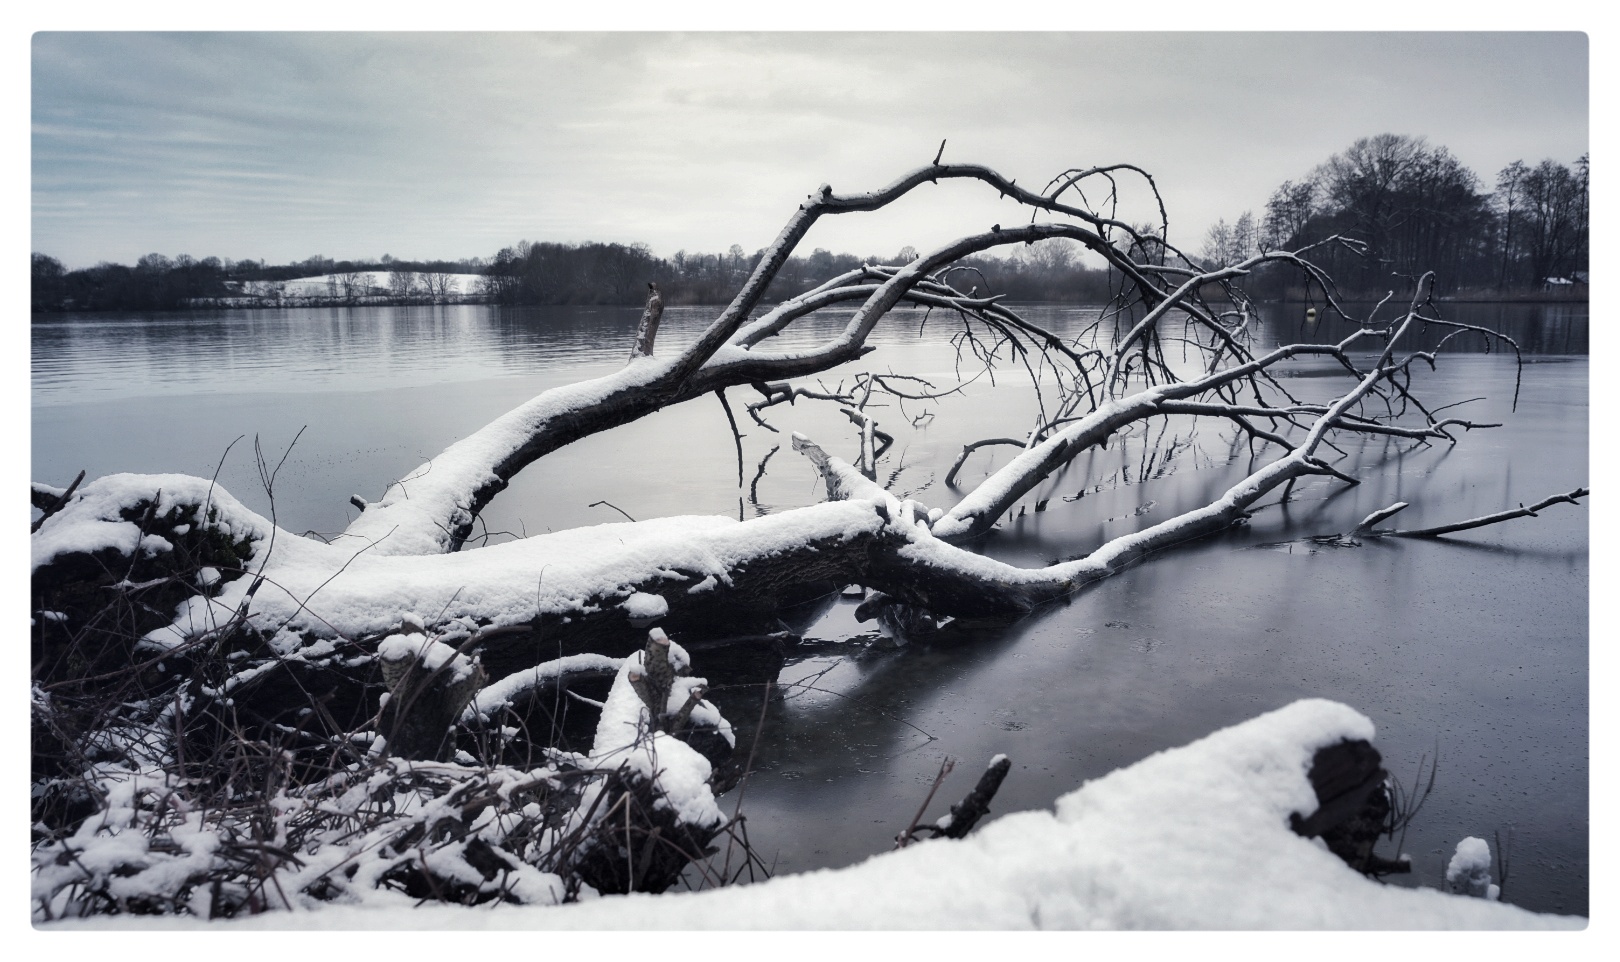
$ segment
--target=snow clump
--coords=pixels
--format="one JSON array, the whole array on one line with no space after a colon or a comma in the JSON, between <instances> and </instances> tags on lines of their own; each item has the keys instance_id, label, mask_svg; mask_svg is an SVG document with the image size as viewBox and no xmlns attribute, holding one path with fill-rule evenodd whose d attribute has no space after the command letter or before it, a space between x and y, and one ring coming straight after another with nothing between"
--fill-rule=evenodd
<instances>
[{"instance_id":1,"label":"snow clump","mask_svg":"<svg viewBox=\"0 0 1620 962\"><path fill-rule=\"evenodd\" d=\"M1491 851L1488 843L1479 837L1467 837L1458 843L1446 871L1447 890L1455 894L1495 900L1499 897L1500 889L1491 879Z\"/></svg>"}]
</instances>

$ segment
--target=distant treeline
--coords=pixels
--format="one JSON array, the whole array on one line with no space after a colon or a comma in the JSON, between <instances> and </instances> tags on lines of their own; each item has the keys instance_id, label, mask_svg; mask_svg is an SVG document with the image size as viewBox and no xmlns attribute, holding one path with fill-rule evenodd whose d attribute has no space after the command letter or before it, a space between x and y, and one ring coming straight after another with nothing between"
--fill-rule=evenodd
<instances>
[{"instance_id":1,"label":"distant treeline","mask_svg":"<svg viewBox=\"0 0 1620 962\"><path fill-rule=\"evenodd\" d=\"M657 282L666 304L724 303L734 295L765 253L762 249L749 255L737 244L724 254L678 252L668 259L655 258L644 245L593 244L575 245L523 242L500 251L485 270L484 288L492 302L510 304L631 304L645 300L647 281ZM973 257L959 263L971 271L958 277L959 284L1021 300L1096 302L1108 298L1108 272L1090 269L1079 263L1077 246L1062 240L1032 244L1011 257ZM919 252L909 247L889 256L859 256L816 248L810 255L789 257L766 292L769 300L779 300L804 292L837 275L868 264L902 265L916 258Z\"/></svg>"},{"instance_id":2,"label":"distant treeline","mask_svg":"<svg viewBox=\"0 0 1620 962\"><path fill-rule=\"evenodd\" d=\"M502 249L490 260L413 262L385 256L378 261L336 261L320 256L277 267L259 262L148 254L133 267L110 263L68 272L57 259L36 252L32 258L32 307L34 311L177 310L195 306L283 304L289 300L263 296L276 282L325 275L337 278L330 295L299 299L333 304L398 303L451 300L517 305L603 304L628 305L644 303L649 281L657 283L667 304L723 303L730 300L764 253L745 254L738 244L724 254L678 252L668 259L655 257L645 245L526 243ZM979 257L963 260L960 285L1021 300L1096 302L1108 298L1108 273L1079 264L1078 247L1067 241L1044 241L1005 258ZM789 297L863 264L905 264L918 255L908 247L890 257L860 257L817 249L809 255L789 258L767 293L772 300ZM432 298L430 279L451 274L480 274L472 294ZM357 295L348 282L364 272L391 272L393 282L386 292Z\"/></svg>"},{"instance_id":3,"label":"distant treeline","mask_svg":"<svg viewBox=\"0 0 1620 962\"><path fill-rule=\"evenodd\" d=\"M1365 256L1337 247L1310 254L1348 294L1371 294L1400 288L1400 280L1434 270L1440 294L1585 293L1589 267L1589 158L1584 155L1570 167L1549 159L1531 167L1517 160L1497 173L1494 192L1482 189L1480 178L1442 147L1428 145L1422 138L1386 134L1359 140L1297 181L1286 181L1273 192L1260 218L1247 211L1230 224L1223 219L1210 229L1200 252L1204 266L1231 264L1265 248L1294 250L1337 234L1367 243ZM1297 282L1297 277L1272 273L1267 279L1273 287Z\"/></svg>"},{"instance_id":4,"label":"distant treeline","mask_svg":"<svg viewBox=\"0 0 1620 962\"><path fill-rule=\"evenodd\" d=\"M133 267L104 261L90 268L68 271L56 258L36 252L31 257L31 300L33 312L126 310L147 311L177 310L232 301L250 305L253 286L320 275L351 275L367 271L406 272L421 276L484 272L484 260L406 262L387 256L371 261L335 261L319 254L298 262L277 266L250 259L235 261L210 256L199 260L184 254L171 258L157 253L142 256ZM408 292L401 299L413 299L417 295Z\"/></svg>"},{"instance_id":5,"label":"distant treeline","mask_svg":"<svg viewBox=\"0 0 1620 962\"><path fill-rule=\"evenodd\" d=\"M1204 268L1234 263L1264 249L1297 249L1337 234L1364 242L1365 254L1331 246L1311 253L1347 295L1373 294L1400 287L1400 278L1434 270L1440 293L1509 296L1548 292L1584 295L1588 278L1589 162L1584 155L1571 168L1547 159L1532 167L1517 161L1498 172L1494 191L1482 191L1480 178L1442 147L1432 147L1420 138L1386 134L1357 141L1300 179L1279 185L1258 218L1252 211L1210 227L1200 250L1184 252ZM364 302L417 303L433 284L413 285L412 279L458 274L481 275L474 291L453 299L515 305L642 304L649 280L658 284L667 304L728 302L763 255L734 244L726 253L679 253L659 259L643 244L597 243L570 244L522 241L491 257L452 261L335 261L319 255L289 265L148 254L131 267L109 263L71 271L46 254L32 254L33 311L172 310L201 305L269 303L252 293L268 282L373 271L394 272L392 291L365 297ZM1085 266L1074 243L1051 239L1003 254L967 257L953 279L959 286L1016 300L1099 303L1111 296L1109 272ZM859 257L821 249L788 259L766 295L772 301L790 297L865 263L900 265L918 256L909 246L891 256ZM1279 296L1300 290L1298 273L1274 270L1251 279L1251 290L1260 295ZM330 297L332 303L361 303L352 292Z\"/></svg>"}]
</instances>

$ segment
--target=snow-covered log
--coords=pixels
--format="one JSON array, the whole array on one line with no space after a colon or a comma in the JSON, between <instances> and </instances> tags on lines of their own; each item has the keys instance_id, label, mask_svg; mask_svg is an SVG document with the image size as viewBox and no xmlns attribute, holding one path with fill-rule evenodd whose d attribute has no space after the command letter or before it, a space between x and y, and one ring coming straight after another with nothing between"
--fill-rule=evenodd
<instances>
[{"instance_id":1,"label":"snow-covered log","mask_svg":"<svg viewBox=\"0 0 1620 962\"><path fill-rule=\"evenodd\" d=\"M186 527L186 536L230 539L242 557L228 577L204 589L194 583L167 617L151 613L140 646L153 652L178 650L226 630L248 629L264 636L271 650L285 656L340 639L385 639L409 620L427 618L438 640L492 651L545 641L548 652L624 654L639 644L638 623L651 616L670 626L772 620L776 612L818 586L863 583L926 601L943 615L984 615L1023 611L1072 587L1062 576L1024 570L938 542L891 497L833 501L742 522L719 516L677 517L570 530L453 554L388 556L344 540L328 544L282 532L204 478L118 475L92 481L70 507L48 521L34 541L34 569L45 607L70 608L52 594L93 568L117 572L107 586L129 589L165 570L184 571L189 543L173 530ZM59 625L65 633L95 613L88 610ZM131 564L142 567L133 580L121 576Z\"/></svg>"},{"instance_id":2,"label":"snow-covered log","mask_svg":"<svg viewBox=\"0 0 1620 962\"><path fill-rule=\"evenodd\" d=\"M379 911L401 903L385 890L310 912L274 912L229 923L231 930L423 928L626 930L834 929L1067 930L1127 929L1240 930L1583 929L1584 918L1543 915L1486 899L1385 885L1356 873L1317 840L1298 835L1288 824L1319 807L1308 773L1317 752L1348 740L1372 739L1372 722L1342 704L1304 700L1095 779L1059 798L1052 809L1003 815L964 839L934 841L875 856L854 867L778 878L749 886L699 893L600 899L555 907L542 898L498 912L428 904L406 914ZM90 930L128 926L115 918L57 922L62 929ZM151 929L189 929L205 924L195 919L150 919Z\"/></svg>"}]
</instances>

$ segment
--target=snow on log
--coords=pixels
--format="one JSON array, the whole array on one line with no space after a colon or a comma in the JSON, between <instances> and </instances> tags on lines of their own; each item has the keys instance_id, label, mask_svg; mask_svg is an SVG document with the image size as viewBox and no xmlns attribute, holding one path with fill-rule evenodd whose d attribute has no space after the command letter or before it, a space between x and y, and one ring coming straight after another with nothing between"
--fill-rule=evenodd
<instances>
[{"instance_id":1,"label":"snow on log","mask_svg":"<svg viewBox=\"0 0 1620 962\"><path fill-rule=\"evenodd\" d=\"M213 515L203 528L240 541L247 558L211 597L194 591L180 603L171 623L146 633L147 645L168 649L231 622L253 591L249 625L272 636L272 646L285 652L309 637L379 637L395 632L405 612L429 612L438 626L464 618L473 627L512 625L549 617L610 622L628 628L632 617L654 614L658 596L668 605L715 605L739 590L739 579L770 604L773 585L834 575L852 563L838 556L839 545L873 539L885 523L869 502L829 503L743 522L719 516L681 517L586 527L449 555L387 556L351 539L327 544L280 531L207 480L182 476L115 475L93 482L32 539L34 573L51 566L79 567L75 558L160 555L165 541L129 518L156 504L158 517L190 521L200 509ZM766 571L778 555L794 555L790 570ZM693 594L689 589L707 583L714 587Z\"/></svg>"},{"instance_id":2,"label":"snow on log","mask_svg":"<svg viewBox=\"0 0 1620 962\"><path fill-rule=\"evenodd\" d=\"M1486 899L1384 885L1352 870L1316 840L1301 837L1289 827L1290 817L1314 811L1318 803L1307 774L1317 751L1344 741L1372 738L1373 723L1345 705L1308 699L1225 729L1184 747L1164 751L1084 785L1057 800L1053 809L1000 816L964 839L930 842L875 856L858 865L698 893L602 898L564 906L504 907L495 911L425 904L406 915L345 904L290 916L278 912L224 923L172 918L142 920L152 929L279 929L477 928L614 930L803 929L1169 930L1583 929L1586 918L1538 914ZM55 923L77 929L121 927L122 919L108 918Z\"/></svg>"},{"instance_id":3,"label":"snow on log","mask_svg":"<svg viewBox=\"0 0 1620 962\"><path fill-rule=\"evenodd\" d=\"M768 620L798 585L866 583L942 614L980 615L1022 611L1073 588L1065 574L1021 569L940 543L927 532L926 521L873 485L882 500L833 501L740 522L714 515L598 525L451 554L388 557L350 539L327 544L280 531L219 488L198 477L118 475L98 480L42 528L33 543L35 574L53 566L77 571L85 557L164 556L169 541L126 518L158 504L158 517L188 520L210 511L214 520L193 527L240 539L245 561L207 591L190 590L174 605L172 618L145 631L145 646L170 650L238 622L267 636L272 650L286 656L315 640L383 638L399 630L403 613L431 613L435 630L471 632L532 624L550 652L626 654L639 643L634 629L659 616L699 618L744 609Z\"/></svg>"},{"instance_id":4,"label":"snow on log","mask_svg":"<svg viewBox=\"0 0 1620 962\"><path fill-rule=\"evenodd\" d=\"M708 782L712 771L709 760L674 734L659 729L633 682L645 668L643 652L636 652L624 660L602 709L589 760L597 768L625 768L650 781L658 793L657 807L670 809L680 823L710 829L717 827L723 819ZM698 711L690 713L696 720L716 730L729 744L734 742L731 726L710 703L700 700ZM683 707L692 688L703 684L703 678L676 677L664 707L666 714L675 714ZM690 666L690 657L677 645L670 643L670 660L678 666Z\"/></svg>"}]
</instances>

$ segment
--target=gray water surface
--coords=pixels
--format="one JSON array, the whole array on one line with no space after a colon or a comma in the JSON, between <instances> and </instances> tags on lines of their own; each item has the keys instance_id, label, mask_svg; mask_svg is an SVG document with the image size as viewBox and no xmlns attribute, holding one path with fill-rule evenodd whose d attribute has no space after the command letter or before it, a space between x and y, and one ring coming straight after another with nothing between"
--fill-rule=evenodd
<instances>
[{"instance_id":1,"label":"gray water surface","mask_svg":"<svg viewBox=\"0 0 1620 962\"><path fill-rule=\"evenodd\" d=\"M1302 697L1334 697L1372 717L1386 765L1409 785L1422 760L1440 756L1436 789L1404 840L1416 871L1396 884L1436 885L1455 842L1468 835L1510 841L1505 899L1538 911L1588 912L1588 536L1586 508L1571 507L1438 541L1369 541L1356 548L1313 543L1305 537L1347 531L1368 512L1404 499L1403 528L1472 517L1588 484L1586 306L1452 305L1448 317L1507 328L1527 352L1516 411L1514 357L1471 336L1418 380L1435 405L1474 400L1449 413L1505 426L1468 433L1456 447L1345 439L1362 485L1313 481L1228 534L1176 549L1007 628L947 632L936 642L890 649L840 600L795 652L766 715L744 805L753 846L782 873L849 864L887 849L913 816L946 755L959 761L925 817L938 818L996 752L1014 760L995 812L1043 807L1088 779ZM64 485L77 470L212 473L236 496L292 531L336 532L353 516L349 493L370 497L453 441L548 387L615 370L623 362L639 308L508 309L454 306L36 318L33 328L33 479ZM795 429L853 460L855 431L834 409L802 402L765 413L778 434L743 419L745 485L721 404L706 397L567 447L525 471L485 514L495 540L621 519L602 499L639 519L695 512L747 516L812 503L823 495L813 469L786 442ZM1020 565L1047 564L1206 501L1264 461L1221 425L1178 418L1152 423L1077 461L1036 490L986 542L984 552ZM876 409L900 439L879 472L895 491L943 508L1015 452L1011 447L978 451L953 491L943 478L964 442L1025 431L1037 414L1036 393L1008 369L948 398ZM898 310L875 335L878 354L820 379L828 385L867 367L920 376L946 388L972 373L951 348L946 318ZM1323 362L1296 362L1279 374L1306 401L1344 389ZM670 308L660 349L687 343L715 309ZM1096 309L1033 304L1026 314L1058 331L1080 330ZM1308 332L1295 306L1270 307L1262 344ZM253 438L273 465L300 430L270 499L259 486ZM795 337L803 345L837 326L832 318ZM752 391L731 391L739 416Z\"/></svg>"}]
</instances>

